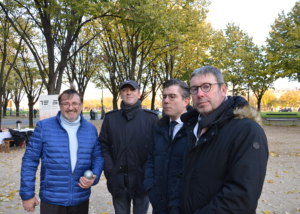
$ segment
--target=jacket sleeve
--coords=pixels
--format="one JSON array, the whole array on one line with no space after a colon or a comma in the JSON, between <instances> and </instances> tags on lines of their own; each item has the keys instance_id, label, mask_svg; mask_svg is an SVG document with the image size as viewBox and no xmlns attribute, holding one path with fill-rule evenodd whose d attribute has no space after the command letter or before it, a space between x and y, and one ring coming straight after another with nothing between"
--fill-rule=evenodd
<instances>
[{"instance_id":1,"label":"jacket sleeve","mask_svg":"<svg viewBox=\"0 0 300 214\"><path fill-rule=\"evenodd\" d=\"M107 177L114 167L114 163L113 159L111 155L110 149L109 132L112 130L108 130L108 116L106 116L103 122L99 136L99 139L103 155L104 159L104 172L106 177Z\"/></svg>"},{"instance_id":2,"label":"jacket sleeve","mask_svg":"<svg viewBox=\"0 0 300 214\"><path fill-rule=\"evenodd\" d=\"M96 178L93 184L93 186L97 184L99 182L104 165L104 161L103 156L100 145L100 142L99 142L96 128L94 128L95 130L95 140L96 138L95 145L93 150L92 159L92 171L96 176Z\"/></svg>"},{"instance_id":3,"label":"jacket sleeve","mask_svg":"<svg viewBox=\"0 0 300 214\"><path fill-rule=\"evenodd\" d=\"M20 195L23 201L24 200L28 200L34 197L35 195L35 185L37 166L38 168L40 158L42 154L43 143L42 138L43 133L42 128L42 123L38 122L36 127L31 137L25 153L22 159L21 174Z\"/></svg>"},{"instance_id":4,"label":"jacket sleeve","mask_svg":"<svg viewBox=\"0 0 300 214\"><path fill-rule=\"evenodd\" d=\"M258 124L253 122L246 126L242 130L235 140L231 151L228 158L228 173L225 179L222 190L212 198L208 205L201 209L196 211L195 214L203 214L210 213L214 214L219 213L225 214L229 213L244 214L251 214L255 212L262 189L264 180L266 173L266 169L268 158L268 151L267 140L264 131Z\"/></svg>"},{"instance_id":5,"label":"jacket sleeve","mask_svg":"<svg viewBox=\"0 0 300 214\"><path fill-rule=\"evenodd\" d=\"M152 141L150 146L145 168L144 186L147 192L153 187L154 181L154 149L155 147L154 132L152 138L151 142Z\"/></svg>"}]
</instances>

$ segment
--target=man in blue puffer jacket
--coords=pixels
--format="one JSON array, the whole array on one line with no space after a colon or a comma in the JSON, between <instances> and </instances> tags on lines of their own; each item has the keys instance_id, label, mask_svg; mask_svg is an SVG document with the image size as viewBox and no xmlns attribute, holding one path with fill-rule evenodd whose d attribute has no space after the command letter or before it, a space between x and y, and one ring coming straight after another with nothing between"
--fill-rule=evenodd
<instances>
[{"instance_id":1,"label":"man in blue puffer jacket","mask_svg":"<svg viewBox=\"0 0 300 214\"><path fill-rule=\"evenodd\" d=\"M144 185L148 193L149 198L153 208L153 214L168 214L168 204L173 193L173 191L177 183L178 176L181 171L182 161L185 149L187 138L186 129L181 121L180 116L184 113L186 113L190 98L189 88L186 83L176 79L167 80L163 85L162 103L165 116L156 123L154 127L151 147L150 147L146 165Z\"/></svg>"},{"instance_id":2,"label":"man in blue puffer jacket","mask_svg":"<svg viewBox=\"0 0 300 214\"><path fill-rule=\"evenodd\" d=\"M98 183L103 168L104 162L97 134L97 130L95 126L85 120L81 114L83 101L81 96L75 89L68 89L61 94L58 99L61 111L54 117L47 119L38 122L25 153L22 162L20 195L23 201L23 206L26 211L33 212L39 203L35 196L35 181L37 168L41 158L40 189L39 196L41 200L41 214L55 213L87 214L89 207L89 199L91 191L90 187ZM86 170L91 170L94 174L92 179L88 179L82 176Z\"/></svg>"}]
</instances>

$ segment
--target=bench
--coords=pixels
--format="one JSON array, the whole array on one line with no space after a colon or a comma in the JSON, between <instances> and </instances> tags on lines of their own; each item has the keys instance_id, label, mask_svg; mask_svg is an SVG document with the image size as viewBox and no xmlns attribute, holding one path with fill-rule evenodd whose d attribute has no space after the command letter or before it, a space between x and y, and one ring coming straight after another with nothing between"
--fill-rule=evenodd
<instances>
[{"instance_id":1,"label":"bench","mask_svg":"<svg viewBox=\"0 0 300 214\"><path fill-rule=\"evenodd\" d=\"M293 114L279 113L280 114L276 113L276 114L272 113L269 113L265 115L269 116L269 118L265 119L270 122L269 123L269 125L271 121L292 121L293 123L294 126L294 122L298 120L299 119L295 118L293 118L297 116L297 114ZM270 115L271 116L283 116L294 117L292 118L270 118Z\"/></svg>"},{"instance_id":2,"label":"bench","mask_svg":"<svg viewBox=\"0 0 300 214\"><path fill-rule=\"evenodd\" d=\"M5 142L3 144L5 144L5 153L10 153L10 142L13 141L15 141L11 139L9 140L2 140ZM2 153L3 152L2 148L2 144L1 143L0 146L0 152Z\"/></svg>"}]
</instances>

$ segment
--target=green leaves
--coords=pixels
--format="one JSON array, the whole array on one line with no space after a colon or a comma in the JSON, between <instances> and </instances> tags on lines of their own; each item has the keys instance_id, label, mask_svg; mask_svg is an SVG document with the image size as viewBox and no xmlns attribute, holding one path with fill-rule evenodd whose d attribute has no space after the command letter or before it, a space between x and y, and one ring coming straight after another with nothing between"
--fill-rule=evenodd
<instances>
[{"instance_id":1,"label":"green leaves","mask_svg":"<svg viewBox=\"0 0 300 214\"><path fill-rule=\"evenodd\" d=\"M275 21L271 27L272 29L269 34L269 38L267 40L267 45L268 59L271 63L271 69L276 73L276 77L287 77L292 80L300 81L300 43L300 3L297 1L291 12L286 15L282 12Z\"/></svg>"}]
</instances>

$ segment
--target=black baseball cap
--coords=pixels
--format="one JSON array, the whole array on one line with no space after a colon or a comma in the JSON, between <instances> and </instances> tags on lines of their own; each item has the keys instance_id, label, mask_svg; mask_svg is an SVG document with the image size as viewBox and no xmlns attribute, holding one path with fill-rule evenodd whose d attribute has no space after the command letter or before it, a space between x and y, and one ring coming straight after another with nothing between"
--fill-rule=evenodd
<instances>
[{"instance_id":1,"label":"black baseball cap","mask_svg":"<svg viewBox=\"0 0 300 214\"><path fill-rule=\"evenodd\" d=\"M121 84L120 89L121 89L126 85L131 85L133 88L138 89L139 89L139 87L137 83L133 80L127 80Z\"/></svg>"}]
</instances>

